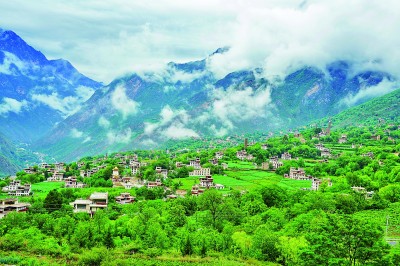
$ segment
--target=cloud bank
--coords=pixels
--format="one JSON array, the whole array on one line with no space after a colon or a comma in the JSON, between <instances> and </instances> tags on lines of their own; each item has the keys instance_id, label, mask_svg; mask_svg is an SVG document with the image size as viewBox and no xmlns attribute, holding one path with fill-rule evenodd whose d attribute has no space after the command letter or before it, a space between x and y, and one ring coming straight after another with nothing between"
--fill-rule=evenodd
<instances>
[{"instance_id":1,"label":"cloud bank","mask_svg":"<svg viewBox=\"0 0 400 266\"><path fill-rule=\"evenodd\" d=\"M247 1L235 0L230 1L214 0L195 1L177 0L161 0L153 3L143 0L131 1L127 0L85 1L58 1L44 0L39 3L23 0L0 2L2 26L14 30L35 47L51 58L65 58L72 62L83 73L97 80L107 82L127 72L160 69L169 61L182 62L204 58L218 47L230 46L231 50L227 54L215 56L209 63L210 68L220 77L231 71L256 66L265 68L265 76L278 79L305 65L323 67L328 63L339 59L357 61L361 68L371 68L388 72L399 77L400 71L396 63L400 61L400 36L397 29L400 24L400 2L395 0L380 1L376 0L365 1L361 0L307 0L274 0L270 1L252 0Z\"/></svg>"}]
</instances>

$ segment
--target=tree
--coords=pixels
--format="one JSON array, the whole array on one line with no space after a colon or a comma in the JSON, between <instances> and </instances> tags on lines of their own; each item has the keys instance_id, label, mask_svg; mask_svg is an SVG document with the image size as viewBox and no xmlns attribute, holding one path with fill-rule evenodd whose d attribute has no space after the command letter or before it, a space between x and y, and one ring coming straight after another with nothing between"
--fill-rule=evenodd
<instances>
[{"instance_id":1,"label":"tree","mask_svg":"<svg viewBox=\"0 0 400 266\"><path fill-rule=\"evenodd\" d=\"M212 219L212 224L215 229L217 220L218 219L219 219L223 212L223 200L222 196L217 190L213 189L209 189L201 196L200 201L201 206L205 209L210 211L210 212Z\"/></svg>"},{"instance_id":2,"label":"tree","mask_svg":"<svg viewBox=\"0 0 400 266\"><path fill-rule=\"evenodd\" d=\"M55 190L51 190L47 195L44 201L44 208L50 213L61 209L63 201L61 194L56 190L54 189Z\"/></svg>"}]
</instances>

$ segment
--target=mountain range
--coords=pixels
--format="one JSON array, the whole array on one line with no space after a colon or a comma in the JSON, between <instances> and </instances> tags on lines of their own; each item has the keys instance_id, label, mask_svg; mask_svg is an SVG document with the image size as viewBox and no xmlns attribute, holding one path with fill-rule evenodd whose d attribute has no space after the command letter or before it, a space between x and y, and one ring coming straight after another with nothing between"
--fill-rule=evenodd
<instances>
[{"instance_id":1,"label":"mountain range","mask_svg":"<svg viewBox=\"0 0 400 266\"><path fill-rule=\"evenodd\" d=\"M30 148L51 155L57 160L70 161L82 156L136 148L156 148L169 139L201 138L207 136L221 136L259 131L271 131L292 129L324 117L333 116L344 110L390 92L396 89L396 80L390 74L371 70L358 70L352 62L336 61L322 68L307 66L289 74L282 80L267 80L263 69L257 67L235 71L223 77L218 77L209 65L214 58L228 52L230 48L220 48L202 60L183 63L170 62L161 70L154 72L134 73L117 78L105 86L82 75L69 62L62 60L47 60L44 55L31 47L11 31L2 31L0 36L0 84L2 91L0 102L0 131L8 138L17 143L22 142L31 144Z\"/></svg>"}]
</instances>

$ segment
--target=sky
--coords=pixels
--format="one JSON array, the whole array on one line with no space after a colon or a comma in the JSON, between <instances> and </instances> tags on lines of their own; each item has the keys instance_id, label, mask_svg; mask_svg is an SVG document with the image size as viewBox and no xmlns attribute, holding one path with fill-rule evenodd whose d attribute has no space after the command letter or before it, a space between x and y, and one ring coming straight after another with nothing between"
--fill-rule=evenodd
<instances>
[{"instance_id":1,"label":"sky","mask_svg":"<svg viewBox=\"0 0 400 266\"><path fill-rule=\"evenodd\" d=\"M310 1L304 0L195 0L159 0L155 1L141 0L88 0L84 1L74 0L57 1L51 0L32 1L28 0L15 0L11 1L0 1L0 27L14 31L36 49L41 51L50 59L62 58L68 60L82 73L93 79L107 84L117 77L128 73L162 69L170 61L183 62L205 58L219 47L230 46L229 52L213 57L209 64L210 69L218 76L222 77L232 71L255 67L262 67L267 78L278 79L304 66L314 66L323 69L328 63L338 60L348 60L354 63L355 71L370 69L390 72L393 76L400 77L400 69L398 65L400 58L400 2L396 0L329 0Z\"/></svg>"}]
</instances>

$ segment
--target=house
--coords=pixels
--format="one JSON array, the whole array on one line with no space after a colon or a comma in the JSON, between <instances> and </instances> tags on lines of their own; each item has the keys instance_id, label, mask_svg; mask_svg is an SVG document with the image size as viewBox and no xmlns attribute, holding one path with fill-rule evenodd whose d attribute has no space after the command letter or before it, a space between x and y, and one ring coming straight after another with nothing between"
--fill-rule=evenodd
<instances>
[{"instance_id":1,"label":"house","mask_svg":"<svg viewBox=\"0 0 400 266\"><path fill-rule=\"evenodd\" d=\"M125 182L127 183L123 182L122 185L125 189L133 189L131 188L135 185L130 182Z\"/></svg>"},{"instance_id":2,"label":"house","mask_svg":"<svg viewBox=\"0 0 400 266\"><path fill-rule=\"evenodd\" d=\"M242 160L247 159L247 152L244 150L240 151L237 151L236 156L239 160Z\"/></svg>"},{"instance_id":3,"label":"house","mask_svg":"<svg viewBox=\"0 0 400 266\"><path fill-rule=\"evenodd\" d=\"M374 158L374 153L373 152L369 152L365 154L363 154L360 156L367 157L368 157L372 159Z\"/></svg>"},{"instance_id":4,"label":"house","mask_svg":"<svg viewBox=\"0 0 400 266\"><path fill-rule=\"evenodd\" d=\"M53 175L47 178L47 181L51 182L52 181L63 181L64 177L64 174L61 172L57 172L57 171L53 173Z\"/></svg>"},{"instance_id":5,"label":"house","mask_svg":"<svg viewBox=\"0 0 400 266\"><path fill-rule=\"evenodd\" d=\"M86 186L87 185L81 182L77 182L77 178L74 176L70 176L65 179L65 187L68 188L82 188Z\"/></svg>"},{"instance_id":6,"label":"house","mask_svg":"<svg viewBox=\"0 0 400 266\"><path fill-rule=\"evenodd\" d=\"M325 179L312 178L312 184L311 189L314 190L319 190L320 187L322 183L327 182L328 186L331 187L332 185L332 183L330 179L329 178Z\"/></svg>"},{"instance_id":7,"label":"house","mask_svg":"<svg viewBox=\"0 0 400 266\"><path fill-rule=\"evenodd\" d=\"M115 197L116 203L122 204L126 204L133 203L135 201L135 197L131 196L130 193L124 192L122 193L118 196Z\"/></svg>"},{"instance_id":8,"label":"house","mask_svg":"<svg viewBox=\"0 0 400 266\"><path fill-rule=\"evenodd\" d=\"M223 169L224 170L228 169L228 164L226 163L222 163L221 165Z\"/></svg>"},{"instance_id":9,"label":"house","mask_svg":"<svg viewBox=\"0 0 400 266\"><path fill-rule=\"evenodd\" d=\"M191 191L191 195L196 196L200 195L204 193L204 190L199 188L196 184L195 186L193 186Z\"/></svg>"},{"instance_id":10,"label":"house","mask_svg":"<svg viewBox=\"0 0 400 266\"><path fill-rule=\"evenodd\" d=\"M217 190L221 189L224 189L225 188L224 185L220 184L216 184L214 185L215 189L219 189Z\"/></svg>"},{"instance_id":11,"label":"house","mask_svg":"<svg viewBox=\"0 0 400 266\"><path fill-rule=\"evenodd\" d=\"M81 167L85 166L85 162L78 162L77 164L78 168L82 168Z\"/></svg>"},{"instance_id":12,"label":"house","mask_svg":"<svg viewBox=\"0 0 400 266\"><path fill-rule=\"evenodd\" d=\"M8 195L15 196L29 196L31 192L31 186L32 185L28 184L21 185L21 181L19 180L14 180L10 182L10 184L2 189L4 192L8 192Z\"/></svg>"},{"instance_id":13,"label":"house","mask_svg":"<svg viewBox=\"0 0 400 266\"><path fill-rule=\"evenodd\" d=\"M163 178L166 179L168 178L168 171L167 169L163 169L160 167L156 167L155 169L156 173L158 176Z\"/></svg>"},{"instance_id":14,"label":"house","mask_svg":"<svg viewBox=\"0 0 400 266\"><path fill-rule=\"evenodd\" d=\"M65 171L64 166L66 165L63 163L56 163L55 166L55 171L60 172L61 172Z\"/></svg>"},{"instance_id":15,"label":"house","mask_svg":"<svg viewBox=\"0 0 400 266\"><path fill-rule=\"evenodd\" d=\"M320 150L321 152L324 148L325 149L324 145L320 143L315 145L316 149Z\"/></svg>"},{"instance_id":16,"label":"house","mask_svg":"<svg viewBox=\"0 0 400 266\"><path fill-rule=\"evenodd\" d=\"M7 198L9 199L4 199L0 200L0 219L7 215L10 212L24 212L28 210L28 207L32 206L28 203L19 203L17 198Z\"/></svg>"},{"instance_id":17,"label":"house","mask_svg":"<svg viewBox=\"0 0 400 266\"><path fill-rule=\"evenodd\" d=\"M215 158L219 160L223 158L223 152L216 152L215 154Z\"/></svg>"},{"instance_id":18,"label":"house","mask_svg":"<svg viewBox=\"0 0 400 266\"><path fill-rule=\"evenodd\" d=\"M277 156L276 156L269 158L269 162L264 162L262 165L262 169L267 170L269 169L269 165L270 163L272 164L272 168L275 170L280 167L284 165L283 164L279 159Z\"/></svg>"},{"instance_id":19,"label":"house","mask_svg":"<svg viewBox=\"0 0 400 266\"><path fill-rule=\"evenodd\" d=\"M262 144L261 149L263 150L267 150L268 148L267 144Z\"/></svg>"},{"instance_id":20,"label":"house","mask_svg":"<svg viewBox=\"0 0 400 266\"><path fill-rule=\"evenodd\" d=\"M90 199L78 199L73 202L69 203L73 208L74 213L82 212L86 212L92 216L96 211L107 208L108 202L108 194L106 191L105 193L101 192L93 192L89 198Z\"/></svg>"},{"instance_id":21,"label":"house","mask_svg":"<svg viewBox=\"0 0 400 266\"><path fill-rule=\"evenodd\" d=\"M147 184L147 188L149 189L157 187L161 187L163 186L161 181L162 180L158 179L154 182L155 181L148 181Z\"/></svg>"},{"instance_id":22,"label":"house","mask_svg":"<svg viewBox=\"0 0 400 266\"><path fill-rule=\"evenodd\" d=\"M32 167L27 167L29 168L24 168L23 171L28 174L34 174L36 172L34 168Z\"/></svg>"},{"instance_id":23,"label":"house","mask_svg":"<svg viewBox=\"0 0 400 266\"><path fill-rule=\"evenodd\" d=\"M254 160L254 156L252 154L248 154L246 157L247 160L249 161Z\"/></svg>"},{"instance_id":24,"label":"house","mask_svg":"<svg viewBox=\"0 0 400 266\"><path fill-rule=\"evenodd\" d=\"M331 157L331 154L329 149L325 148L322 150L321 151L321 157Z\"/></svg>"},{"instance_id":25,"label":"house","mask_svg":"<svg viewBox=\"0 0 400 266\"><path fill-rule=\"evenodd\" d=\"M195 169L200 168L201 168L201 165L200 158L196 158L195 160L191 160L189 161L189 165L190 167L194 167Z\"/></svg>"},{"instance_id":26,"label":"house","mask_svg":"<svg viewBox=\"0 0 400 266\"><path fill-rule=\"evenodd\" d=\"M291 167L288 176L286 173L285 177L288 178L298 180L307 180L310 178L306 177L306 174L303 168L297 168Z\"/></svg>"},{"instance_id":27,"label":"house","mask_svg":"<svg viewBox=\"0 0 400 266\"><path fill-rule=\"evenodd\" d=\"M348 142L347 141L347 135L343 134L342 135L339 139L338 142L340 144Z\"/></svg>"},{"instance_id":28,"label":"house","mask_svg":"<svg viewBox=\"0 0 400 266\"><path fill-rule=\"evenodd\" d=\"M286 152L285 152L281 155L281 159L286 160L291 160L292 157L290 153Z\"/></svg>"},{"instance_id":29,"label":"house","mask_svg":"<svg viewBox=\"0 0 400 266\"><path fill-rule=\"evenodd\" d=\"M382 138L381 137L380 135L373 135L372 137L371 135L371 140L375 140L378 141Z\"/></svg>"},{"instance_id":30,"label":"house","mask_svg":"<svg viewBox=\"0 0 400 266\"><path fill-rule=\"evenodd\" d=\"M41 163L40 165L39 163L39 168L45 169L49 169L52 168L50 164L45 163Z\"/></svg>"},{"instance_id":31,"label":"house","mask_svg":"<svg viewBox=\"0 0 400 266\"><path fill-rule=\"evenodd\" d=\"M183 163L181 162L176 162L175 164L176 168L180 168L183 167Z\"/></svg>"},{"instance_id":32,"label":"house","mask_svg":"<svg viewBox=\"0 0 400 266\"><path fill-rule=\"evenodd\" d=\"M212 158L214 159L210 159L209 162L210 163L213 165L217 166L218 164L218 159L216 158Z\"/></svg>"},{"instance_id":33,"label":"house","mask_svg":"<svg viewBox=\"0 0 400 266\"><path fill-rule=\"evenodd\" d=\"M209 188L214 186L213 181L213 179L211 175L207 175L209 176L205 176L204 178L200 178L200 186L202 187Z\"/></svg>"},{"instance_id":34,"label":"house","mask_svg":"<svg viewBox=\"0 0 400 266\"><path fill-rule=\"evenodd\" d=\"M195 169L191 172L189 172L189 176L206 176L210 175L210 168L198 168L200 169Z\"/></svg>"}]
</instances>

